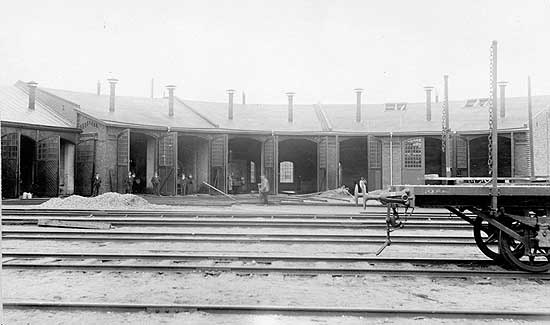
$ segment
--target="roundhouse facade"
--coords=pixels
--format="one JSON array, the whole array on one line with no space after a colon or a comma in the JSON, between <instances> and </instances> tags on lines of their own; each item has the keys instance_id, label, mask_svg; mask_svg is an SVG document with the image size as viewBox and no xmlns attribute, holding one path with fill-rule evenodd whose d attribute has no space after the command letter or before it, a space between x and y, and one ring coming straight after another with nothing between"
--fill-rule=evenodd
<instances>
[{"instance_id":1,"label":"roundhouse facade","mask_svg":"<svg viewBox=\"0 0 550 325\"><path fill-rule=\"evenodd\" d=\"M191 192L209 192L203 181L229 193L248 193L256 189L260 174L265 174L270 181L272 193L306 193L331 189L344 185L352 187L360 176L367 177L369 190L384 188L391 184L424 184L427 175L445 176L448 170L452 176L489 176L488 159L488 104L486 98L449 102L450 142L447 147L451 155L450 166L446 166L442 138L442 103L432 102L430 97L423 103L361 104L361 90L357 90L357 104L295 105L293 93L287 93L287 105L238 104L233 102L234 91L229 90L227 103L219 103L187 100L176 97L174 87L168 87L168 97L162 98L115 96L116 80L110 80L111 90L108 95L44 88L36 88L37 102L65 118L73 129L81 131L75 142L75 193L90 195L92 175L97 172L102 176L102 191L124 191L128 171L134 172L139 180L136 193L151 192L151 178L156 171L162 178L161 193L170 195L181 193L180 181L183 175L193 177ZM527 98L504 98L499 107L499 176L508 177L528 176L530 166L528 129ZM537 176L548 176L548 159L543 160L548 154L548 116L550 96L535 96L532 103L536 121L534 129ZM17 87L24 89L27 84L19 82Z\"/></svg>"}]
</instances>

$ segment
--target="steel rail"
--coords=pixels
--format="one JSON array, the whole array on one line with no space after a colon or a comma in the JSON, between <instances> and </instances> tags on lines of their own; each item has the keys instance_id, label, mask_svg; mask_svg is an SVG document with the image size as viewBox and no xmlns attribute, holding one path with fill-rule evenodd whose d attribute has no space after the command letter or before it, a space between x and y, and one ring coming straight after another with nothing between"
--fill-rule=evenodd
<instances>
[{"instance_id":1,"label":"steel rail","mask_svg":"<svg viewBox=\"0 0 550 325\"><path fill-rule=\"evenodd\" d=\"M142 236L169 236L212 237L264 237L271 238L275 237L288 238L304 238L351 239L386 239L386 235L382 234L368 234L310 233L285 233L263 232L210 232L196 231L188 232L166 231L129 231L114 229L110 230L96 229L74 229L50 227L42 227L44 228L24 229L13 229L5 228L3 232L5 234L66 234L99 235L118 236L122 235L133 236L137 235ZM427 235L423 234L417 235L410 235L398 234L392 236L393 239L410 240L427 240L427 239L444 241L453 240L458 240L471 241L474 237L459 235Z\"/></svg>"},{"instance_id":2,"label":"steel rail","mask_svg":"<svg viewBox=\"0 0 550 325\"><path fill-rule=\"evenodd\" d=\"M262 242L273 243L294 244L299 243L306 244L375 244L380 245L384 242L379 239L350 240L340 239L306 239L284 238L256 238L252 237L246 238L222 238L206 237L202 238L190 237L163 237L159 236L155 237L131 236L118 237L116 236L83 236L78 234L72 235L49 235L39 234L31 235L9 234L1 236L3 240L58 240L81 241L103 241L107 242L112 241L137 241L154 241L193 242L212 242L235 243L245 242L250 243L258 243ZM392 239L392 244L397 245L435 245L475 246L477 244L473 241L435 241L425 240L409 241L397 239Z\"/></svg>"},{"instance_id":3,"label":"steel rail","mask_svg":"<svg viewBox=\"0 0 550 325\"><path fill-rule=\"evenodd\" d=\"M355 307L307 306L246 305L196 304L162 304L140 303L96 302L24 301L26 300L4 299L4 308L9 309L73 310L87 311L147 312L158 313L199 312L222 314L271 314L294 315L327 315L383 317L412 317L423 316L435 318L472 319L502 319L548 320L550 316L550 311L514 311L509 309L499 310L441 309L403 309L381 308Z\"/></svg>"},{"instance_id":4,"label":"steel rail","mask_svg":"<svg viewBox=\"0 0 550 325\"><path fill-rule=\"evenodd\" d=\"M115 225L131 225L148 226L157 225L184 226L235 227L285 227L336 228L364 228L368 227L373 228L386 228L386 224L384 220L376 221L358 221L354 220L340 221L314 220L316 221L304 220L282 221L269 219L261 220L239 220L235 218L215 220L201 220L196 218L186 219L167 220L158 218L145 219L137 218L104 218L82 217L57 217L56 220L71 221L79 221L90 222L94 221L108 223ZM438 228L449 229L471 229L471 225L461 222L436 222L428 221L420 222L406 222L406 227L412 229ZM34 217L14 218L6 217L2 219L4 224L25 224L38 222L38 220L51 219L46 217Z\"/></svg>"},{"instance_id":5,"label":"steel rail","mask_svg":"<svg viewBox=\"0 0 550 325\"><path fill-rule=\"evenodd\" d=\"M169 265L163 264L151 265L132 263L104 264L104 263L93 264L88 261L82 262L61 263L57 264L53 263L13 262L8 261L1 264L4 269L54 269L84 271L95 270L118 271L124 270L129 271L147 271L154 272L159 271L182 272L226 272L259 274L272 273L294 274L305 275L319 275L323 274L336 275L378 275L399 277L406 276L419 276L443 278L481 277L522 279L529 279L550 280L550 273L531 273L519 271L510 271L466 270L427 269L413 268L379 268L375 267L363 268L339 267L340 268L322 267L280 266L223 266L217 265L213 266L195 265Z\"/></svg>"},{"instance_id":6,"label":"steel rail","mask_svg":"<svg viewBox=\"0 0 550 325\"><path fill-rule=\"evenodd\" d=\"M23 258L43 258L47 257L60 258L82 258L86 259L91 258L103 260L108 259L141 259L164 260L168 259L173 260L212 260L257 261L280 261L303 262L352 262L350 263L365 262L400 263L417 263L442 264L494 265L494 261L488 258L480 259L465 259L433 257L429 258L419 257L395 257L373 256L308 256L286 255L261 255L239 254L191 254L169 253L158 252L152 253L106 253L100 252L96 253L84 252L33 252L11 251L4 251L3 257L19 259Z\"/></svg>"}]
</instances>

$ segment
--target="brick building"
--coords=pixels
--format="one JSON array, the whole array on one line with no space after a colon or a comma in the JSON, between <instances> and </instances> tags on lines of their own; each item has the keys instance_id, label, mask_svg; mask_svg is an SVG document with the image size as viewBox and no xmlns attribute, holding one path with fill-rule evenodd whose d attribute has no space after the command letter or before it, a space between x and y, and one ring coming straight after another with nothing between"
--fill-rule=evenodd
<instances>
[{"instance_id":1,"label":"brick building","mask_svg":"<svg viewBox=\"0 0 550 325\"><path fill-rule=\"evenodd\" d=\"M2 152L2 196L6 198L16 198L24 192L30 192L43 196L54 196L73 193L75 189L75 177L74 163L75 147L80 131L67 119L36 99L36 83L32 82L16 86L0 87L0 100Z\"/></svg>"},{"instance_id":2,"label":"brick building","mask_svg":"<svg viewBox=\"0 0 550 325\"><path fill-rule=\"evenodd\" d=\"M416 184L424 183L426 175L444 176L448 167L453 176L488 176L488 99L480 98L449 102L449 115L451 166L445 166L445 153L442 148L442 103L432 101L429 91L424 103L393 102L382 104L364 104L362 90L356 89L356 104L295 105L293 93L287 93L287 103L283 105L270 105L234 103L234 90L229 90L227 103L219 103L187 100L176 97L174 86L167 86L168 96L159 98L116 96L116 80L111 78L109 94L89 93L43 88L37 89L38 100L63 116L81 131L76 147L76 192L85 195L90 193L92 174L97 171L104 180L102 191L124 191L124 180L130 169L139 180L138 192L150 191L150 179L155 171L160 172L163 194L177 194L181 175L193 176L193 191L209 191L201 182L207 182L225 191L236 193L246 193L256 189L260 174L265 173L270 181L272 192L303 193L321 191L343 185L350 187L361 176L367 176L369 190L384 188L391 184L405 183ZM527 176L529 172L529 155L527 98L506 98L502 91L499 107L499 177ZM534 96L533 109L539 124L535 125L537 156L548 154L548 130L542 126L541 113L550 106L550 96ZM536 158L537 175L548 176L548 159L545 166Z\"/></svg>"}]
</instances>

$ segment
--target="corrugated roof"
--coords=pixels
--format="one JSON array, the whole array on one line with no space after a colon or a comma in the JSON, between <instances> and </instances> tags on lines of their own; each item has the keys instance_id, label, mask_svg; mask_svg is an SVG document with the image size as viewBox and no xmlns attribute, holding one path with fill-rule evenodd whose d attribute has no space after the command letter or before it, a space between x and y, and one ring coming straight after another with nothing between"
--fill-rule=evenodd
<instances>
[{"instance_id":1,"label":"corrugated roof","mask_svg":"<svg viewBox=\"0 0 550 325\"><path fill-rule=\"evenodd\" d=\"M363 104L362 123L355 122L355 104L305 105L294 105L294 122L288 123L288 104L276 105L250 104L234 104L233 119L228 120L227 103L196 101L176 98L174 109L175 113L173 118L168 116L168 100L164 98L151 99L144 97L117 96L115 112L109 112L109 96L96 94L44 88L39 88L50 93L79 105L81 111L106 122L123 125L143 125L187 129L218 130L259 132L318 133L330 131L334 132L363 134L368 132L377 133L393 132L412 133L438 133L441 129L441 118L442 102L432 104L432 121L426 121L425 103L407 103L405 110L386 111L386 104ZM488 109L479 105L478 100L473 107L465 107L467 99L460 101L450 101L450 126L453 131L462 132L486 132L488 128ZM524 128L527 121L527 97L512 97L506 99L506 118L499 118L499 129L515 129ZM534 114L550 106L550 96L533 96L533 110Z\"/></svg>"},{"instance_id":2,"label":"corrugated roof","mask_svg":"<svg viewBox=\"0 0 550 325\"><path fill-rule=\"evenodd\" d=\"M175 128L176 127L199 129L206 129L215 127L210 123L202 118L180 102L175 99L174 106L174 117L168 115L168 98L154 98L123 96L116 96L114 112L109 112L109 95L99 95L91 93L79 92L46 88L40 88L40 89L79 105L81 111L100 120L107 122L112 122L118 124L137 124Z\"/></svg>"},{"instance_id":3,"label":"corrugated roof","mask_svg":"<svg viewBox=\"0 0 550 325\"><path fill-rule=\"evenodd\" d=\"M0 105L1 119L2 121L26 124L46 126L54 127L71 128L71 123L37 100L35 103L35 110L28 109L29 98L27 93L14 86L6 86L4 87L0 87Z\"/></svg>"},{"instance_id":4,"label":"corrugated roof","mask_svg":"<svg viewBox=\"0 0 550 325\"><path fill-rule=\"evenodd\" d=\"M321 105L331 123L335 132L424 132L428 133L439 132L442 127L442 102L432 104L432 112L431 121L426 121L426 103L408 103L404 111L395 110L391 111L385 111L385 104L362 104L362 122L358 123L355 121L356 115L356 105ZM472 107L465 107L466 100L449 102L450 120L450 126L453 131L488 131L488 108L476 105ZM523 128L528 121L527 102L527 97L506 98L506 115L504 119L499 116L498 125L499 129L512 129ZM532 96L533 113L535 114L550 106L550 96Z\"/></svg>"},{"instance_id":5,"label":"corrugated roof","mask_svg":"<svg viewBox=\"0 0 550 325\"><path fill-rule=\"evenodd\" d=\"M283 132L319 132L323 131L322 125L317 116L314 105L294 105L293 111L294 113L293 123L288 122L288 105L241 104L234 104L233 109L233 120L228 120L228 103L223 103L183 100L188 105L219 125L221 128L235 130L278 131Z\"/></svg>"}]
</instances>

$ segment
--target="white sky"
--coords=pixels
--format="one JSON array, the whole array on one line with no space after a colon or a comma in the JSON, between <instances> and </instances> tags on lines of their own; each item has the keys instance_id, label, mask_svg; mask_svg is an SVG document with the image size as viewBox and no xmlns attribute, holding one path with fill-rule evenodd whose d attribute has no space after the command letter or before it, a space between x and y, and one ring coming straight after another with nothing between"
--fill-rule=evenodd
<instances>
[{"instance_id":1,"label":"white sky","mask_svg":"<svg viewBox=\"0 0 550 325\"><path fill-rule=\"evenodd\" d=\"M488 63L490 42L494 39L499 42L499 80L508 80L507 96L526 96L526 77L532 75L534 94L550 94L550 0L510 1L461 0L457 1L420 0L366 1L280 1L128 1L36 1L2 1L0 5L0 85L12 84L17 80L36 80L39 86L95 92L97 79L103 80L103 92L107 91L105 79L111 75L119 79L117 94L149 96L151 77L155 78L157 95L161 95L163 86L173 83L177 85L176 94L185 99L226 101L228 88L246 91L248 103L286 103L285 91L295 91L295 103L355 103L354 87L366 89L365 101L372 103L395 101L424 101L423 86L432 85L442 89L443 73L450 76L450 98L488 97Z\"/></svg>"}]
</instances>

